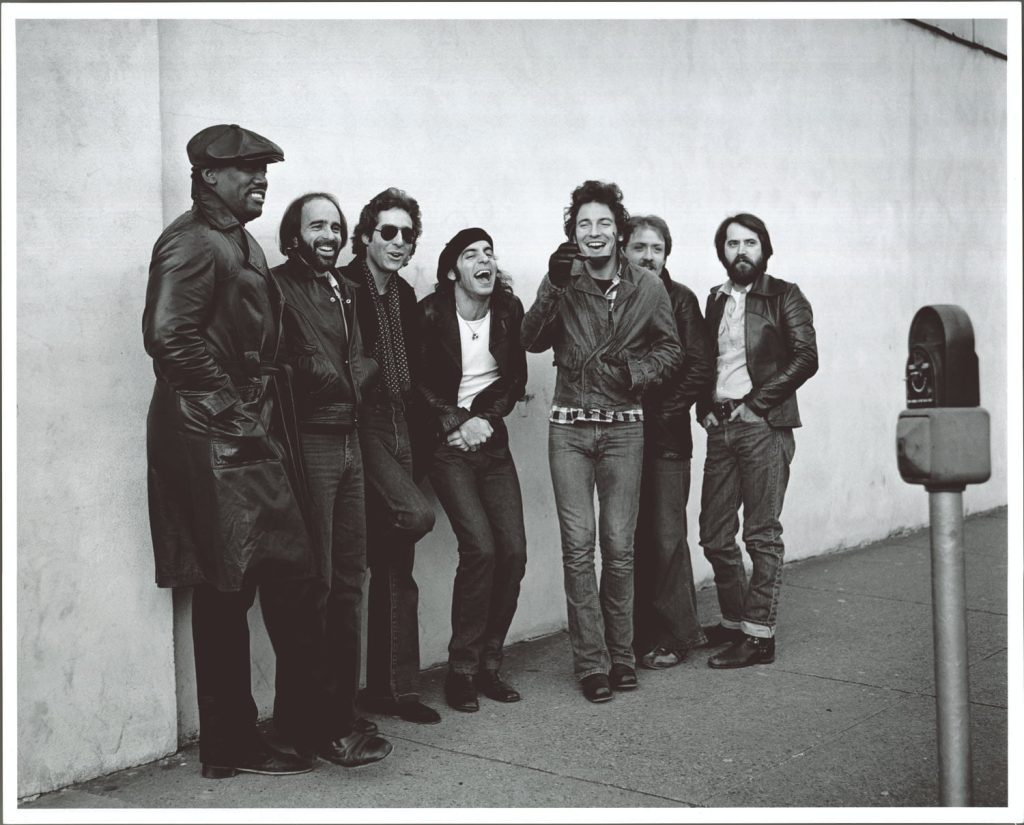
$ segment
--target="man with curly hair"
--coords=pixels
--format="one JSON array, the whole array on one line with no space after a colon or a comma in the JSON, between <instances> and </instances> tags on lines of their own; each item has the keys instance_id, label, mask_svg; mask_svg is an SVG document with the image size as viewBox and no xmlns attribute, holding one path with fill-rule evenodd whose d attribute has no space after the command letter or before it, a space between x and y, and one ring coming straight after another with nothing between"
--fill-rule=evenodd
<instances>
[{"instance_id":1,"label":"man with curly hair","mask_svg":"<svg viewBox=\"0 0 1024 825\"><path fill-rule=\"evenodd\" d=\"M376 195L362 210L353 235L354 260L340 271L345 277L365 288L366 297L357 304L357 317L365 351L379 363L380 376L376 389L365 394L357 417L366 489L367 560L370 571L367 623L366 687L358 699L362 708L424 725L440 722L439 713L419 701L416 685L419 671L418 588L413 576L415 543L434 527L434 512L413 479L413 450L409 430L413 400L413 378L416 326L416 297L413 287L398 274L413 256L423 226L418 202L394 186Z\"/></svg>"},{"instance_id":2,"label":"man with curly hair","mask_svg":"<svg viewBox=\"0 0 1024 825\"><path fill-rule=\"evenodd\" d=\"M528 352L542 352L552 347L557 374L549 427L549 460L560 527L569 630L576 676L588 701L605 702L613 697L612 691L637 688L633 642L633 547L643 460L643 424L642 393L670 375L683 356L667 292L657 278L619 255L629 216L622 202L622 192L616 184L590 180L575 189L564 215L565 242L552 255L534 303L523 319L521 338ZM601 582L598 589L593 559L599 531L602 563ZM596 520L593 500L596 486L600 515Z\"/></svg>"}]
</instances>

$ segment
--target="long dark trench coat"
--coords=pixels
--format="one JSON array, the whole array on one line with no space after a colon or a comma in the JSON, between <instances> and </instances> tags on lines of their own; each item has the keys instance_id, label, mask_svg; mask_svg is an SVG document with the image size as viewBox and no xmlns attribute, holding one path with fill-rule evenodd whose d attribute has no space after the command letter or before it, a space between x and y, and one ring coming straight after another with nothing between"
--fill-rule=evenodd
<instances>
[{"instance_id":1,"label":"long dark trench coat","mask_svg":"<svg viewBox=\"0 0 1024 825\"><path fill-rule=\"evenodd\" d=\"M198 182L193 185L193 207L164 229L153 250L142 326L145 348L153 359L156 382L147 422L148 490L157 584L162 587L210 584L227 592L256 577L306 576L315 573L314 558L304 516L294 445L289 444L287 381L275 365L281 335L282 295L258 244L211 189Z\"/></svg>"}]
</instances>

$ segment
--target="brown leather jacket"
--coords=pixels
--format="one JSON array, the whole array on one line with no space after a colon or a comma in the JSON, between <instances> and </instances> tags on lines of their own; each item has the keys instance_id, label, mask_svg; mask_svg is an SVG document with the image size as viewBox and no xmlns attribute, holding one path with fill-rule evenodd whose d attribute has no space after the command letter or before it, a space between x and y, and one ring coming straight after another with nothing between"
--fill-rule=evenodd
<instances>
[{"instance_id":1,"label":"brown leather jacket","mask_svg":"<svg viewBox=\"0 0 1024 825\"><path fill-rule=\"evenodd\" d=\"M795 391L818 370L818 358L811 306L797 285L771 276L765 272L751 287L745 302L745 342L747 367L753 386L752 390L742 401L755 413L765 418L770 425L778 427L801 427ZM727 297L715 286L708 297L705 314L707 328L717 359L718 351L718 331ZM701 419L711 410L714 388L713 381L697 406Z\"/></svg>"}]
</instances>

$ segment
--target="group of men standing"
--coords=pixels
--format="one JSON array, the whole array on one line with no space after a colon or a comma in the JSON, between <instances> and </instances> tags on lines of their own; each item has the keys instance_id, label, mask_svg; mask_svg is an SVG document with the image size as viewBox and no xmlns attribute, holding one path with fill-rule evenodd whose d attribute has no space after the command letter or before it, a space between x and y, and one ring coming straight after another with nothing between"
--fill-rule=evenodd
<instances>
[{"instance_id":1,"label":"group of men standing","mask_svg":"<svg viewBox=\"0 0 1024 825\"><path fill-rule=\"evenodd\" d=\"M526 353L553 349L557 375L549 428L549 459L559 524L574 672L588 701L603 702L638 685L635 667L671 668L698 645L731 643L708 664L731 668L772 661L783 548L779 520L797 425L795 390L818 368L810 306L797 287L765 273L772 246L763 222L745 213L723 221L714 243L730 278L709 296L705 323L692 291L670 279L664 267L672 237L660 217L629 217L617 185L588 180L574 191L562 225L568 240L555 252L528 313L497 265L492 237L478 226L459 231L439 254L436 290L417 304L413 288L398 274L414 254L423 227L418 203L400 189L388 188L365 205L351 234L354 259L342 269L336 263L350 232L335 196L315 191L293 201L280 221L279 248L287 261L272 270L245 224L263 213L267 164L285 160L280 146L235 124L208 127L189 140L193 207L169 225L154 247L143 319L144 340L157 377L148 421L149 497L158 586L190 588L203 776L221 778L244 772L287 775L309 771L317 757L351 768L385 758L393 747L356 708L430 725L441 718L419 698L418 590L413 574L415 543L433 528L434 514L417 481L428 475L459 543L445 701L458 711L478 711L480 693L498 702L518 702L521 694L501 676L502 653L527 563L522 498L504 419L526 391ZM709 439L700 522L701 544L714 569L723 620L701 628L685 531L691 449L689 407L695 403ZM252 694L247 615L257 592L276 660L273 746L260 736ZM370 569L364 690L359 692L363 580ZM754 567L749 581L736 540L740 503L744 508L744 541ZM598 586L593 559L599 545L603 568Z\"/></svg>"}]
</instances>

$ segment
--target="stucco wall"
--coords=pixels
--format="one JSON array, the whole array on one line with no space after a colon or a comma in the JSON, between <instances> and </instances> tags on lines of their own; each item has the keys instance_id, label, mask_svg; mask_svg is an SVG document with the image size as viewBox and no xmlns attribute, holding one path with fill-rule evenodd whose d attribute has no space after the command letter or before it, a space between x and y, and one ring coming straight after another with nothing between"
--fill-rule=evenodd
<instances>
[{"instance_id":1,"label":"stucco wall","mask_svg":"<svg viewBox=\"0 0 1024 825\"><path fill-rule=\"evenodd\" d=\"M776 252L769 271L800 284L815 310L822 370L799 392L803 421L783 520L790 559L817 554L927 522L927 495L902 483L895 465L894 422L904 403L902 376L910 318L925 303L959 303L975 322L984 405L992 414L992 480L965 493L969 512L1006 503L1006 160L1005 63L899 21L235 22L39 24L19 32L19 67L28 60L33 72L19 75L19 167L40 196L59 186L80 207L57 218L61 231L81 238L74 279L95 286L53 311L67 277L43 254L19 264L21 511L21 577L36 587L20 603L22 717L59 716L65 726L81 725L64 707L89 695L75 682L54 684L54 664L38 651L90 651L62 662L71 680L96 679L95 634L111 611L141 611L121 626L118 655L102 660L112 681L145 669L122 658L124 646L161 661L145 675L166 692L170 683L169 597L152 588L144 494L143 418L151 385L137 328L148 252L162 225L188 206L187 138L211 122L238 122L279 142L288 160L271 168L265 215L248 226L276 265L275 229L289 200L313 188L336 192L351 223L369 197L390 184L406 188L423 206L425 232L406 275L422 297L432 286L438 251L455 231L470 224L487 227L518 294L530 306L550 251L561 239L561 212L573 187L590 176L619 182L631 211L660 213L674 230L670 270L703 297L724 277L711 245L716 224L732 211L752 211L766 219ZM529 400L514 411L509 429L524 488L530 558L511 640L551 631L565 623L558 541L547 466L545 419L554 377L549 354L530 356ZM439 510L438 526L417 548L423 665L444 660L456 553L447 521ZM60 744L38 747L21 786L24 792L52 787L67 775L49 767L65 761L83 775L108 769L93 753L126 716L121 701L107 703L95 726L75 729L82 746L66 756ZM175 610L180 734L196 729L190 641L184 599ZM39 143L71 101L79 131L66 137L71 183L50 164ZM42 49L77 38L99 44L96 54L125 54L128 68L112 70L101 101L85 70L95 61L94 51ZM255 690L262 710L269 709L273 657L254 612ZM690 515L696 576L706 582L711 573L694 540L705 439L696 427ZM87 405L78 428L53 407L53 387L71 385ZM118 163L100 166L114 115L131 119L117 135ZM42 568L60 564L61 596L38 597ZM150 736L148 756L163 752L175 710L168 698L161 736ZM53 527L54 509L85 499L73 525ZM56 359L47 347L73 339L78 345L71 364ZM81 334L82 298L105 323ZM19 250L29 251L31 204L19 226ZM69 544L90 566L67 577ZM107 597L81 592L78 582L98 579ZM44 618L76 604L63 626ZM109 599L111 579L124 591Z\"/></svg>"},{"instance_id":2,"label":"stucco wall","mask_svg":"<svg viewBox=\"0 0 1024 825\"><path fill-rule=\"evenodd\" d=\"M153 564L146 508L145 419L153 373L141 345L140 322L150 250L164 223L159 203L161 148L156 22L17 22L18 126L17 320L18 324L18 795L50 789L170 753L177 745L171 594L153 587Z\"/></svg>"}]
</instances>

